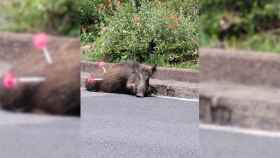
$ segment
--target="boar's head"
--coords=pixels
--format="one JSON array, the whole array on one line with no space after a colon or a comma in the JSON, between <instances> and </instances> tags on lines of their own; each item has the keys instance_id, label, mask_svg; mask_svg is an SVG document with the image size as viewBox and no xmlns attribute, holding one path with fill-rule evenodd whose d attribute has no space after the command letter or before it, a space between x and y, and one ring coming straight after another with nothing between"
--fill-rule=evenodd
<instances>
[{"instance_id":1,"label":"boar's head","mask_svg":"<svg viewBox=\"0 0 280 158\"><path fill-rule=\"evenodd\" d=\"M155 72L157 66L155 65L152 66L140 64L139 64L134 65L134 66L132 74L129 77L127 83L127 88L131 90L130 91L138 97L143 97L148 95L150 86L149 84L149 80Z\"/></svg>"}]
</instances>

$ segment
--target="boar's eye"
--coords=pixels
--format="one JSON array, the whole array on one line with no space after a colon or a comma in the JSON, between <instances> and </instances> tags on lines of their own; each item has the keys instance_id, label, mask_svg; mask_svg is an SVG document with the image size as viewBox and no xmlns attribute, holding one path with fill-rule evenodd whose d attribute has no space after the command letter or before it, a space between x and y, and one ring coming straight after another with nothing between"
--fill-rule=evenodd
<instances>
[{"instance_id":1,"label":"boar's eye","mask_svg":"<svg viewBox=\"0 0 280 158\"><path fill-rule=\"evenodd\" d=\"M149 74L144 74L143 76L144 80L149 80L150 77Z\"/></svg>"},{"instance_id":2,"label":"boar's eye","mask_svg":"<svg viewBox=\"0 0 280 158\"><path fill-rule=\"evenodd\" d=\"M142 74L145 78L150 76L150 74L149 70L145 69L143 69L141 73L142 73Z\"/></svg>"},{"instance_id":3,"label":"boar's eye","mask_svg":"<svg viewBox=\"0 0 280 158\"><path fill-rule=\"evenodd\" d=\"M145 80L147 75L149 74L144 70L142 70L139 74L140 78L144 79Z\"/></svg>"}]
</instances>

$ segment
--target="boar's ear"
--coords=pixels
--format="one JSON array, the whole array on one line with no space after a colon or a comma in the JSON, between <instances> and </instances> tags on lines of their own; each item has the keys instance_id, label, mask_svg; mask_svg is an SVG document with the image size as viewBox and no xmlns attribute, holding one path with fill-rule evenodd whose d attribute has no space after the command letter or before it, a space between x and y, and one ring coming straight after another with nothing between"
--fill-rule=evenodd
<instances>
[{"instance_id":1,"label":"boar's ear","mask_svg":"<svg viewBox=\"0 0 280 158\"><path fill-rule=\"evenodd\" d=\"M151 65L153 66L149 65L142 64L141 66L141 70L142 72L146 72L148 74L146 75L152 76L155 72L157 68L157 65Z\"/></svg>"},{"instance_id":2,"label":"boar's ear","mask_svg":"<svg viewBox=\"0 0 280 158\"><path fill-rule=\"evenodd\" d=\"M139 63L138 63L134 61L129 61L128 63L132 68L133 70L137 70L139 67Z\"/></svg>"},{"instance_id":3,"label":"boar's ear","mask_svg":"<svg viewBox=\"0 0 280 158\"><path fill-rule=\"evenodd\" d=\"M152 66L151 69L151 74L154 74L157 70L157 65L156 64Z\"/></svg>"}]
</instances>

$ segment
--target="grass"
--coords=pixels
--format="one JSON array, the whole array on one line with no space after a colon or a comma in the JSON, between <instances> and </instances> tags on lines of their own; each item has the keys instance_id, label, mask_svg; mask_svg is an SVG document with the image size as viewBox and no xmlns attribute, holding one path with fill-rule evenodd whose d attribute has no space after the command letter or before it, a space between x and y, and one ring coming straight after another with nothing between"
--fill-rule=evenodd
<instances>
[{"instance_id":1,"label":"grass","mask_svg":"<svg viewBox=\"0 0 280 158\"><path fill-rule=\"evenodd\" d=\"M234 46L238 48L244 49L248 48L256 51L265 52L269 52L280 53L280 44L279 46L280 40L280 36L276 35L272 33L259 33L261 34L256 34L252 36L249 37L243 41L239 42L233 42L229 43L233 48Z\"/></svg>"},{"instance_id":2,"label":"grass","mask_svg":"<svg viewBox=\"0 0 280 158\"><path fill-rule=\"evenodd\" d=\"M151 57L150 60L146 61L145 64L157 64L158 66L172 68L190 69L192 69L194 71L198 71L199 69L199 64L197 62L193 61L183 62L176 64L170 64L166 62L162 56L159 56L155 58L157 59ZM100 53L92 51L87 51L83 53L82 52L81 59L83 60L92 61L94 62L99 61L103 61L104 59L104 55ZM114 63L123 62L121 61L115 61Z\"/></svg>"},{"instance_id":3,"label":"grass","mask_svg":"<svg viewBox=\"0 0 280 158\"><path fill-rule=\"evenodd\" d=\"M225 43L227 48L242 49L250 50L258 52L263 52L280 53L280 44L279 46L280 40L280 31L276 30L271 32L264 32L248 36L242 39L232 38L226 41L226 43ZM218 42L217 38L213 37L208 37L204 35L201 35L200 39L201 43L200 47L215 47Z\"/></svg>"}]
</instances>

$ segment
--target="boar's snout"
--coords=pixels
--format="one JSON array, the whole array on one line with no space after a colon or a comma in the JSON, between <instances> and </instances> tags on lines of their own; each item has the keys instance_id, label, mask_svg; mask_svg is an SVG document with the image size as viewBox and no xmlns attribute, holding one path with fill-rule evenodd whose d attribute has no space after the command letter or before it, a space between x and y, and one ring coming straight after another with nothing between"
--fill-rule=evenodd
<instances>
[{"instance_id":1,"label":"boar's snout","mask_svg":"<svg viewBox=\"0 0 280 158\"><path fill-rule=\"evenodd\" d=\"M146 90L148 85L145 81L141 80L138 85L137 88L136 96L139 97L145 97Z\"/></svg>"},{"instance_id":2,"label":"boar's snout","mask_svg":"<svg viewBox=\"0 0 280 158\"><path fill-rule=\"evenodd\" d=\"M138 97L142 97L140 98L144 97L144 93L137 93L136 96Z\"/></svg>"}]
</instances>

